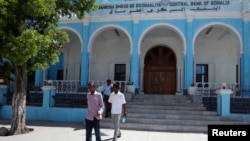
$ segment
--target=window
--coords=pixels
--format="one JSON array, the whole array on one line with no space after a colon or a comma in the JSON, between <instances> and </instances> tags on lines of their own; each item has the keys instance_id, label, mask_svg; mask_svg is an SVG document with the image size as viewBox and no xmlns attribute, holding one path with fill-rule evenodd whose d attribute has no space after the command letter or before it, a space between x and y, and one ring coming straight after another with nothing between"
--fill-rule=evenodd
<instances>
[{"instance_id":1,"label":"window","mask_svg":"<svg viewBox=\"0 0 250 141\"><path fill-rule=\"evenodd\" d=\"M126 65L124 64L115 64L115 72L114 70L115 74L114 77L115 75L114 80L117 81L125 81L126 71Z\"/></svg>"},{"instance_id":2,"label":"window","mask_svg":"<svg viewBox=\"0 0 250 141\"><path fill-rule=\"evenodd\" d=\"M236 83L238 83L238 78L239 80L238 75L238 65L236 65Z\"/></svg>"},{"instance_id":3,"label":"window","mask_svg":"<svg viewBox=\"0 0 250 141\"><path fill-rule=\"evenodd\" d=\"M57 80L63 80L63 70L57 70Z\"/></svg>"},{"instance_id":4,"label":"window","mask_svg":"<svg viewBox=\"0 0 250 141\"><path fill-rule=\"evenodd\" d=\"M208 82L208 64L197 64L196 67L196 82Z\"/></svg>"}]
</instances>

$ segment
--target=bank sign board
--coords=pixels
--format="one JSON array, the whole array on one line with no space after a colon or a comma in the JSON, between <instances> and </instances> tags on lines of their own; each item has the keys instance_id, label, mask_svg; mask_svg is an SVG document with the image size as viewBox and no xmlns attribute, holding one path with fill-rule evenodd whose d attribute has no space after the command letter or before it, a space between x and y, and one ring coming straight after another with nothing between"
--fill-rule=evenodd
<instances>
[{"instance_id":1,"label":"bank sign board","mask_svg":"<svg viewBox=\"0 0 250 141\"><path fill-rule=\"evenodd\" d=\"M248 9L248 5L246 8L246 4L237 0L97 0L97 4L99 5L99 9L98 10L91 13L89 14L92 15L115 15L119 14L122 15L136 13L146 14L153 13L158 13L163 12L170 13L174 12L193 11L207 11L205 12L214 11L242 11L244 7L244 9Z\"/></svg>"}]
</instances>

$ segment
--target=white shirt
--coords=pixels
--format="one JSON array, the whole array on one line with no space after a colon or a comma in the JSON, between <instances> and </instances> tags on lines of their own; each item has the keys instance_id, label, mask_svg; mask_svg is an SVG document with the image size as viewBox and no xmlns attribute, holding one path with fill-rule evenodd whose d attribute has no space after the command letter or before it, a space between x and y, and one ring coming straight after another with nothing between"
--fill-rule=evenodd
<instances>
[{"instance_id":1,"label":"white shirt","mask_svg":"<svg viewBox=\"0 0 250 141\"><path fill-rule=\"evenodd\" d=\"M109 102L112 104L111 111L112 114L121 114L122 112L122 105L126 103L125 99L124 94L119 91L118 92L116 95L114 92L111 93L108 101Z\"/></svg>"}]
</instances>

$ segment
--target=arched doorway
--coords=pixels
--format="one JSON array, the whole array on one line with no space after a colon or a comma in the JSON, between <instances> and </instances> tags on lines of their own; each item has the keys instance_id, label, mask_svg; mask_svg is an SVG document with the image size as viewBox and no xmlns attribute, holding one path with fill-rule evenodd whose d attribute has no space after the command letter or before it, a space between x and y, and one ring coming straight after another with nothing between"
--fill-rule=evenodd
<instances>
[{"instance_id":1,"label":"arched doorway","mask_svg":"<svg viewBox=\"0 0 250 141\"><path fill-rule=\"evenodd\" d=\"M170 49L166 47L162 46L158 46L149 50L146 54L144 61L144 93L147 94L175 94L176 90L176 57L174 52Z\"/></svg>"}]
</instances>

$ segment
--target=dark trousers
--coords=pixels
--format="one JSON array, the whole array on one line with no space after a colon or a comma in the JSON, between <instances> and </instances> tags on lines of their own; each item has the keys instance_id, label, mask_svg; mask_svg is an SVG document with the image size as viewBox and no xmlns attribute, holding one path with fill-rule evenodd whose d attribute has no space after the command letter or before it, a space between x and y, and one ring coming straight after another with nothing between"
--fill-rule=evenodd
<instances>
[{"instance_id":1,"label":"dark trousers","mask_svg":"<svg viewBox=\"0 0 250 141\"><path fill-rule=\"evenodd\" d=\"M100 126L100 120L97 120L95 117L93 121L91 120L85 119L86 133L86 141L92 141L92 129L94 128L95 133L96 141L101 141Z\"/></svg>"},{"instance_id":2,"label":"dark trousers","mask_svg":"<svg viewBox=\"0 0 250 141\"><path fill-rule=\"evenodd\" d=\"M111 117L111 109L109 101L108 103L109 96L105 95L104 95L103 99L105 106L105 117L109 117L107 116Z\"/></svg>"}]
</instances>

